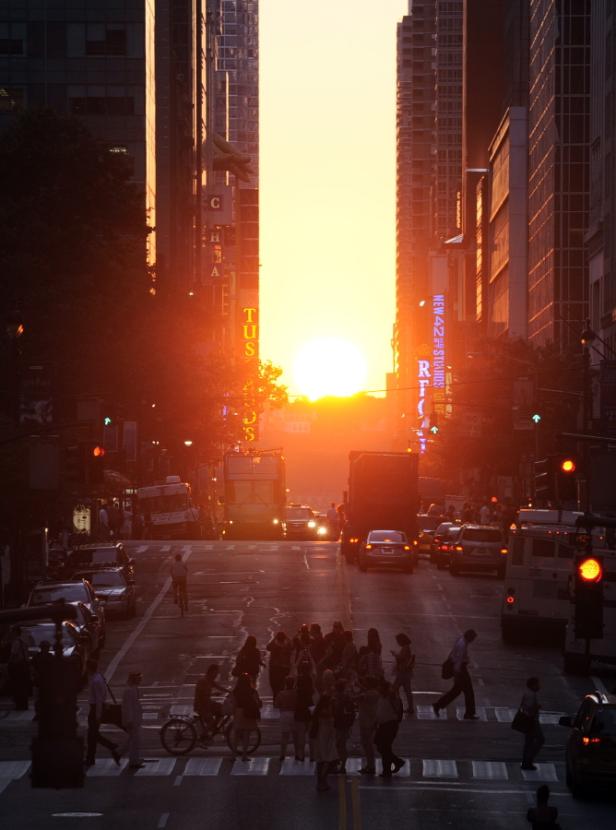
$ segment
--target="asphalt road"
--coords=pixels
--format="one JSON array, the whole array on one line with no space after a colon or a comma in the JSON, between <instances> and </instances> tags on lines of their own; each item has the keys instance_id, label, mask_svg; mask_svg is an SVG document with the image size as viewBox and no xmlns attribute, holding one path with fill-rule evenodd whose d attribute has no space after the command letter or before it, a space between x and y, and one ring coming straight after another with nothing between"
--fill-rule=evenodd
<instances>
[{"instance_id":1,"label":"asphalt road","mask_svg":"<svg viewBox=\"0 0 616 830\"><path fill-rule=\"evenodd\" d=\"M341 562L333 543L193 542L127 543L136 563L140 607L134 620L110 620L102 664L114 690L120 694L130 670L143 672L144 746L147 765L137 773L115 766L103 749L82 790L31 790L28 776L32 713L11 713L0 721L0 825L12 828L100 828L168 830L249 828L253 830L349 830L390 828L522 828L538 782L548 782L564 828L612 828L615 803L606 798L576 803L564 785L563 746L567 731L556 725L559 714L576 710L580 695L596 685L614 686L614 677L579 679L562 676L558 648L536 645L508 647L500 642L499 609L502 582L491 576L453 577L422 560L413 575L382 572L361 573ZM211 661L222 664L222 683L228 681L235 654L248 634L254 634L262 648L280 627L292 635L302 622L319 622L326 633L337 618L354 631L356 644L364 642L368 627L378 627L387 656L399 630L410 634L417 657L414 681L418 718L404 721L395 748L409 762L392 782L351 775L332 779L332 791L317 795L311 769L288 760L282 767L278 758L278 724L265 671L258 686L263 701L262 744L256 758L247 764L232 761L222 741L182 759L169 758L160 744L159 727L170 712L191 713L194 683ZM470 652L480 721L463 721L460 699L436 722L430 704L449 685L440 679L440 666L459 631L473 626L479 635ZM528 675L541 677L546 742L536 774L520 772L521 738L509 726ZM169 591L168 565L176 551L188 561L190 578L188 614L182 619ZM351 768L359 764L360 748L355 732L351 741Z\"/></svg>"}]
</instances>

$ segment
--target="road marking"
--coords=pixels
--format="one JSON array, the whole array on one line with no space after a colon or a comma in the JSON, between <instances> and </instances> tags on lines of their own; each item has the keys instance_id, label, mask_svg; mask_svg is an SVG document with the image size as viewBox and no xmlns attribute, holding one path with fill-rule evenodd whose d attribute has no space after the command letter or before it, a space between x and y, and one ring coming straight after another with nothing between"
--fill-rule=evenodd
<instances>
[{"instance_id":1,"label":"road marking","mask_svg":"<svg viewBox=\"0 0 616 830\"><path fill-rule=\"evenodd\" d=\"M149 548L151 546L147 545L142 545L138 547L137 547L135 553L140 554L146 552Z\"/></svg>"},{"instance_id":2,"label":"road marking","mask_svg":"<svg viewBox=\"0 0 616 830\"><path fill-rule=\"evenodd\" d=\"M270 758L266 757L253 757L245 761L235 759L231 772L231 776L266 776L268 771Z\"/></svg>"},{"instance_id":3,"label":"road marking","mask_svg":"<svg viewBox=\"0 0 616 830\"><path fill-rule=\"evenodd\" d=\"M150 620L168 592L171 585L171 577L168 575L159 593L155 598L136 627L126 640L108 666L104 673L107 682L110 682L121 661L140 635ZM182 560L186 562L190 557L191 550L189 549Z\"/></svg>"},{"instance_id":4,"label":"road marking","mask_svg":"<svg viewBox=\"0 0 616 830\"><path fill-rule=\"evenodd\" d=\"M104 813L96 812L62 812L60 813L53 813L51 817L74 818L81 818L98 817L102 817Z\"/></svg>"},{"instance_id":5,"label":"road marking","mask_svg":"<svg viewBox=\"0 0 616 830\"><path fill-rule=\"evenodd\" d=\"M30 761L0 761L0 779L19 780L27 772L30 767L31 763Z\"/></svg>"},{"instance_id":6,"label":"road marking","mask_svg":"<svg viewBox=\"0 0 616 830\"><path fill-rule=\"evenodd\" d=\"M307 558L307 554L305 550L304 551L303 556L303 560L305 568L309 571L310 569Z\"/></svg>"},{"instance_id":7,"label":"road marking","mask_svg":"<svg viewBox=\"0 0 616 830\"><path fill-rule=\"evenodd\" d=\"M448 714L446 709L441 709L440 712L443 717L437 717L431 705L424 705L420 704L416 706L418 720L440 720L438 719L447 720Z\"/></svg>"},{"instance_id":8,"label":"road marking","mask_svg":"<svg viewBox=\"0 0 616 830\"><path fill-rule=\"evenodd\" d=\"M158 759L146 760L145 766L139 769L135 773L135 777L160 777L170 775L173 771L176 762L176 758L162 758Z\"/></svg>"},{"instance_id":9,"label":"road marking","mask_svg":"<svg viewBox=\"0 0 616 830\"><path fill-rule=\"evenodd\" d=\"M215 758L209 757L207 758L190 758L187 762L183 775L186 776L205 776L209 777L218 775L222 764L222 757Z\"/></svg>"},{"instance_id":10,"label":"road marking","mask_svg":"<svg viewBox=\"0 0 616 830\"><path fill-rule=\"evenodd\" d=\"M557 782L558 778L555 766L553 763L536 763L537 769L535 770L522 770L522 775L525 781L534 782L538 781L545 782Z\"/></svg>"},{"instance_id":11,"label":"road marking","mask_svg":"<svg viewBox=\"0 0 616 830\"><path fill-rule=\"evenodd\" d=\"M171 551L172 546L170 545L165 545L161 547L160 550L163 553L167 553Z\"/></svg>"},{"instance_id":12,"label":"road marking","mask_svg":"<svg viewBox=\"0 0 616 830\"><path fill-rule=\"evenodd\" d=\"M310 776L315 774L315 763L306 758L304 761L299 761L292 759L285 759L281 765L280 774L282 776Z\"/></svg>"},{"instance_id":13,"label":"road marking","mask_svg":"<svg viewBox=\"0 0 616 830\"><path fill-rule=\"evenodd\" d=\"M487 722L487 715L485 707L479 705L476 709L476 714L480 721ZM464 720L465 707L456 707L456 714L457 720Z\"/></svg>"},{"instance_id":14,"label":"road marking","mask_svg":"<svg viewBox=\"0 0 616 830\"><path fill-rule=\"evenodd\" d=\"M86 777L116 777L120 775L126 767L128 763L128 759L123 759L120 761L120 765L117 765L113 759L109 758L100 759L91 767L87 770Z\"/></svg>"},{"instance_id":15,"label":"road marking","mask_svg":"<svg viewBox=\"0 0 616 830\"><path fill-rule=\"evenodd\" d=\"M515 710L510 708L500 707L495 707L494 711L496 719L500 723L511 723L515 714Z\"/></svg>"},{"instance_id":16,"label":"road marking","mask_svg":"<svg viewBox=\"0 0 616 830\"><path fill-rule=\"evenodd\" d=\"M429 778L458 778L458 772L457 765L455 760L438 760L430 759L422 761L422 766L423 776Z\"/></svg>"},{"instance_id":17,"label":"road marking","mask_svg":"<svg viewBox=\"0 0 616 830\"><path fill-rule=\"evenodd\" d=\"M159 819L157 826L157 830L164 830L167 824L170 814L169 812L165 812L167 813L162 813Z\"/></svg>"},{"instance_id":18,"label":"road marking","mask_svg":"<svg viewBox=\"0 0 616 830\"><path fill-rule=\"evenodd\" d=\"M494 780L499 780L508 781L508 772L505 762L477 761L472 761L473 777L477 779Z\"/></svg>"}]
</instances>

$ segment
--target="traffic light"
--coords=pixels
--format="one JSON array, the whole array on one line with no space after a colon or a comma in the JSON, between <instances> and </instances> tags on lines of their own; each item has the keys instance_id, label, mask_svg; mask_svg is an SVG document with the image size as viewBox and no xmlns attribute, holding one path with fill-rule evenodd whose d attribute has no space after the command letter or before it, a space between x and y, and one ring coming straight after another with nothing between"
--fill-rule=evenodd
<instances>
[{"instance_id":1,"label":"traffic light","mask_svg":"<svg viewBox=\"0 0 616 830\"><path fill-rule=\"evenodd\" d=\"M568 503L573 504L577 503L578 497L578 465L576 457L571 454L562 454L554 458L554 468L556 483L556 491L557 499L560 504Z\"/></svg>"},{"instance_id":2,"label":"traffic light","mask_svg":"<svg viewBox=\"0 0 616 830\"><path fill-rule=\"evenodd\" d=\"M90 487L95 485L99 485L103 483L104 479L105 459L106 451L102 444L97 444L89 447L89 452L86 458L87 478L87 483Z\"/></svg>"},{"instance_id":3,"label":"traffic light","mask_svg":"<svg viewBox=\"0 0 616 830\"><path fill-rule=\"evenodd\" d=\"M601 639L603 635L603 584L604 580L603 557L595 554L590 550L575 557L574 592L574 629L576 638L585 639Z\"/></svg>"},{"instance_id":4,"label":"traffic light","mask_svg":"<svg viewBox=\"0 0 616 830\"><path fill-rule=\"evenodd\" d=\"M439 433L438 414L434 411L430 414L429 425L429 430L431 434L436 435Z\"/></svg>"},{"instance_id":5,"label":"traffic light","mask_svg":"<svg viewBox=\"0 0 616 830\"><path fill-rule=\"evenodd\" d=\"M70 492L79 492L82 488L85 482L84 447L78 443L64 447L63 455L62 478L64 488Z\"/></svg>"},{"instance_id":6,"label":"traffic light","mask_svg":"<svg viewBox=\"0 0 616 830\"><path fill-rule=\"evenodd\" d=\"M542 421L542 417L540 413L536 412L531 415L531 419L535 425L537 425Z\"/></svg>"}]
</instances>

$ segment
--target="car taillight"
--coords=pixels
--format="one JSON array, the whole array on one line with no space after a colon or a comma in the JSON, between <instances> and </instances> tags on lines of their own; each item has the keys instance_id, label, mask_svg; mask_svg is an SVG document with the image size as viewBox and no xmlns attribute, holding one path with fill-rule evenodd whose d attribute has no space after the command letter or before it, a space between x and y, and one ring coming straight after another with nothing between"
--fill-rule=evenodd
<instances>
[{"instance_id":1,"label":"car taillight","mask_svg":"<svg viewBox=\"0 0 616 830\"><path fill-rule=\"evenodd\" d=\"M442 544L439 546L439 550L442 551L447 551L449 546L446 544Z\"/></svg>"},{"instance_id":2,"label":"car taillight","mask_svg":"<svg viewBox=\"0 0 616 830\"><path fill-rule=\"evenodd\" d=\"M456 551L459 552L463 552L464 549L462 545L456 545L455 548Z\"/></svg>"},{"instance_id":3,"label":"car taillight","mask_svg":"<svg viewBox=\"0 0 616 830\"><path fill-rule=\"evenodd\" d=\"M366 550L372 550L373 547L372 544L368 544L364 547L366 547Z\"/></svg>"},{"instance_id":4,"label":"car taillight","mask_svg":"<svg viewBox=\"0 0 616 830\"><path fill-rule=\"evenodd\" d=\"M404 550L406 551L410 551L411 549L412 548L408 545L404 545Z\"/></svg>"},{"instance_id":5,"label":"car taillight","mask_svg":"<svg viewBox=\"0 0 616 830\"><path fill-rule=\"evenodd\" d=\"M501 547L500 549L500 553L504 555L508 554L508 548L506 547Z\"/></svg>"},{"instance_id":6,"label":"car taillight","mask_svg":"<svg viewBox=\"0 0 616 830\"><path fill-rule=\"evenodd\" d=\"M420 541L416 539L412 541L414 546L418 546L419 542Z\"/></svg>"},{"instance_id":7,"label":"car taillight","mask_svg":"<svg viewBox=\"0 0 616 830\"><path fill-rule=\"evenodd\" d=\"M601 739L602 738L598 737L582 736L582 744L585 746L593 745L597 745L601 744Z\"/></svg>"}]
</instances>

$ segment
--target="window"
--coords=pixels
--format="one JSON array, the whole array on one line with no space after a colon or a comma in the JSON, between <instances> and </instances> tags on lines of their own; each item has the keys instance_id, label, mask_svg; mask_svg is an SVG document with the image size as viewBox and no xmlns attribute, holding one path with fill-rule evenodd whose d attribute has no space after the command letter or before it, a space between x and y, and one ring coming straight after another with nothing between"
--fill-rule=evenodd
<instances>
[{"instance_id":1,"label":"window","mask_svg":"<svg viewBox=\"0 0 616 830\"><path fill-rule=\"evenodd\" d=\"M407 540L405 533L394 531L371 531L368 537L368 543L391 543L398 544L405 543Z\"/></svg>"},{"instance_id":2,"label":"window","mask_svg":"<svg viewBox=\"0 0 616 830\"><path fill-rule=\"evenodd\" d=\"M134 114L134 98L127 96L76 96L69 99L70 113L77 115L106 115L125 116Z\"/></svg>"},{"instance_id":3,"label":"window","mask_svg":"<svg viewBox=\"0 0 616 830\"><path fill-rule=\"evenodd\" d=\"M23 56L25 53L25 24L12 22L0 22L0 56Z\"/></svg>"},{"instance_id":4,"label":"window","mask_svg":"<svg viewBox=\"0 0 616 830\"><path fill-rule=\"evenodd\" d=\"M502 535L499 530L486 529L464 529L462 533L462 538L464 541L502 543Z\"/></svg>"},{"instance_id":5,"label":"window","mask_svg":"<svg viewBox=\"0 0 616 830\"><path fill-rule=\"evenodd\" d=\"M127 39L126 28L121 24L91 23L87 25L85 45L85 54L91 56L121 56L127 54Z\"/></svg>"},{"instance_id":6,"label":"window","mask_svg":"<svg viewBox=\"0 0 616 830\"><path fill-rule=\"evenodd\" d=\"M548 540L537 539L533 541L532 554L537 557L554 558L555 552L555 548L554 541Z\"/></svg>"}]
</instances>

